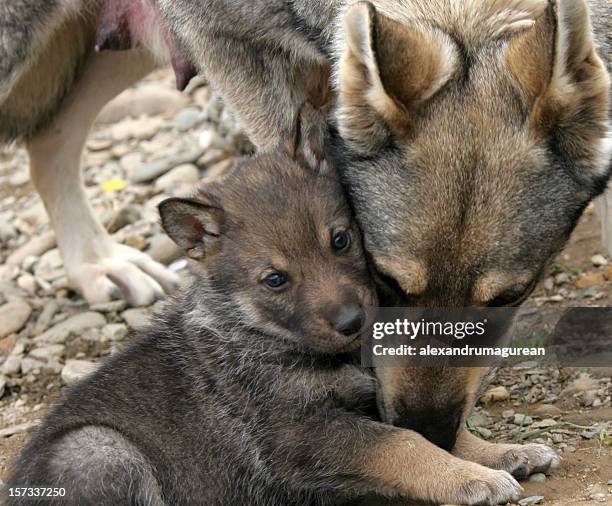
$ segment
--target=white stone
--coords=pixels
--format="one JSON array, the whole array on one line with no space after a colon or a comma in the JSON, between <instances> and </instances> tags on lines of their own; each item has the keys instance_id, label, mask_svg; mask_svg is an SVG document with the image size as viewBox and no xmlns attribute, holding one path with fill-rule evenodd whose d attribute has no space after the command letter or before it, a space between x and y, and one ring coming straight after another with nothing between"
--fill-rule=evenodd
<instances>
[{"instance_id":1,"label":"white stone","mask_svg":"<svg viewBox=\"0 0 612 506\"><path fill-rule=\"evenodd\" d=\"M28 303L18 298L0 306L0 338L1 338L18 331L24 326L31 314L32 310Z\"/></svg>"},{"instance_id":2,"label":"white stone","mask_svg":"<svg viewBox=\"0 0 612 506\"><path fill-rule=\"evenodd\" d=\"M74 384L92 373L98 368L98 364L89 361L81 360L68 360L61 372L61 378L64 383L68 385Z\"/></svg>"},{"instance_id":3,"label":"white stone","mask_svg":"<svg viewBox=\"0 0 612 506\"><path fill-rule=\"evenodd\" d=\"M38 342L61 343L71 334L78 334L90 328L99 328L106 324L106 320L102 314L90 311L78 314L52 327L34 339Z\"/></svg>"},{"instance_id":4,"label":"white stone","mask_svg":"<svg viewBox=\"0 0 612 506\"><path fill-rule=\"evenodd\" d=\"M155 190L161 192L169 190L179 184L183 183L194 184L198 182L199 178L199 173L198 168L194 165L189 163L179 165L157 179L155 183Z\"/></svg>"}]
</instances>

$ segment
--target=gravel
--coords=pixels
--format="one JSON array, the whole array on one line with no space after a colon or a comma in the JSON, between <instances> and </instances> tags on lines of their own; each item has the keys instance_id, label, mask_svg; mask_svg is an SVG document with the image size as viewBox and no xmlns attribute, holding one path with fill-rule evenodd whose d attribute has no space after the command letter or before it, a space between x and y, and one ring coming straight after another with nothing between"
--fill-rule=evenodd
<instances>
[{"instance_id":1,"label":"gravel","mask_svg":"<svg viewBox=\"0 0 612 506\"><path fill-rule=\"evenodd\" d=\"M28 303L20 299L16 299L8 302L0 307L0 339L20 330L24 326L31 314L32 310Z\"/></svg>"}]
</instances>

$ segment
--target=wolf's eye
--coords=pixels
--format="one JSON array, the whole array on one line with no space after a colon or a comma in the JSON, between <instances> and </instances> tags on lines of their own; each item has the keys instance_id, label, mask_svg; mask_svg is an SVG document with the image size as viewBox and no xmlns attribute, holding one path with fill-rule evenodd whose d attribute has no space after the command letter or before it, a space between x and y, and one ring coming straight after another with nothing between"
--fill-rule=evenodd
<instances>
[{"instance_id":1,"label":"wolf's eye","mask_svg":"<svg viewBox=\"0 0 612 506\"><path fill-rule=\"evenodd\" d=\"M346 250L350 247L351 240L350 235L344 231L340 231L335 233L332 237L332 248L337 252L342 252Z\"/></svg>"},{"instance_id":2,"label":"wolf's eye","mask_svg":"<svg viewBox=\"0 0 612 506\"><path fill-rule=\"evenodd\" d=\"M277 291L282 289L288 284L288 279L286 275L278 272L273 272L264 278L264 282L268 288Z\"/></svg>"}]
</instances>

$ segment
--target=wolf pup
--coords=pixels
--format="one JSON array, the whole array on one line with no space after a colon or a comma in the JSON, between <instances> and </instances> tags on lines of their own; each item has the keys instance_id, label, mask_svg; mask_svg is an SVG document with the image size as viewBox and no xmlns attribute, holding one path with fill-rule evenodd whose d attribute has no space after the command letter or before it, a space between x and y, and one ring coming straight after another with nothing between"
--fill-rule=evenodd
<instances>
[{"instance_id":1,"label":"wolf pup","mask_svg":"<svg viewBox=\"0 0 612 506\"><path fill-rule=\"evenodd\" d=\"M292 149L293 157L279 153L265 154L236 168L223 182L204 188L195 199L168 199L159 206L165 230L194 259L192 287L176 297L127 350L114 357L96 373L71 390L65 400L51 412L22 453L6 489L10 495L18 487L62 487L66 497L29 499L9 497L8 504L132 505L250 505L273 506L331 504L340 499L370 492L391 496L403 496L440 503L501 504L517 497L521 487L508 473L465 462L436 447L415 432L383 424L376 419L375 380L359 366L352 351L359 346L365 306L376 302L357 230L338 181L323 172L317 130L305 126L300 149Z\"/></svg>"}]
</instances>

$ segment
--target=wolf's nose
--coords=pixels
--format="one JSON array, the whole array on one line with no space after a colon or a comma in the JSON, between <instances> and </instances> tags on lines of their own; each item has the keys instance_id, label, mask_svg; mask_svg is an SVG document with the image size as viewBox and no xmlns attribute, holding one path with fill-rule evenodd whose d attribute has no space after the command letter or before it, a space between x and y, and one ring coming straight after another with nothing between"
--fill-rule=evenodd
<instances>
[{"instance_id":1,"label":"wolf's nose","mask_svg":"<svg viewBox=\"0 0 612 506\"><path fill-rule=\"evenodd\" d=\"M334 329L345 336L349 336L358 332L362 327L364 322L365 316L364 312L360 306L356 305L348 305L340 308L333 317L331 323Z\"/></svg>"}]
</instances>

